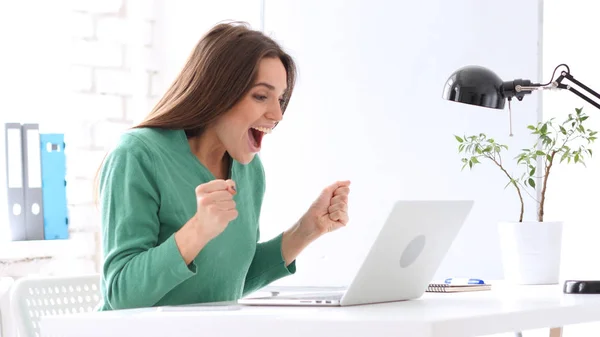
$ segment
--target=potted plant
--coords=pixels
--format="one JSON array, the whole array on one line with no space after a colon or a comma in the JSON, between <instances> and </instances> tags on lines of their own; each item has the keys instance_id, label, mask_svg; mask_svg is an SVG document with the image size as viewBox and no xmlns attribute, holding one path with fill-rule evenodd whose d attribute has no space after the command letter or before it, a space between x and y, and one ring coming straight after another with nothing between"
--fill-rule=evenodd
<instances>
[{"instance_id":1,"label":"potted plant","mask_svg":"<svg viewBox=\"0 0 600 337\"><path fill-rule=\"evenodd\" d=\"M585 127L584 123L588 118L581 107L571 114L561 123L557 123L554 118L528 127L536 140L531 148L521 150L514 159L513 168L518 174L512 174L500 155L509 148L484 134L460 137L455 135L460 153L465 155L461 159L464 167L470 169L483 162L493 163L507 179L506 187L513 187L520 202L520 210L516 221L506 221L499 223L498 227L504 274L507 281L519 284L555 284L559 282L563 221L546 221L545 216L545 207L549 178L555 164L565 162L585 165L585 159L592 156L592 151L588 146L595 141L597 132ZM535 200L537 207L535 221L524 221L525 197L529 197Z\"/></svg>"}]
</instances>

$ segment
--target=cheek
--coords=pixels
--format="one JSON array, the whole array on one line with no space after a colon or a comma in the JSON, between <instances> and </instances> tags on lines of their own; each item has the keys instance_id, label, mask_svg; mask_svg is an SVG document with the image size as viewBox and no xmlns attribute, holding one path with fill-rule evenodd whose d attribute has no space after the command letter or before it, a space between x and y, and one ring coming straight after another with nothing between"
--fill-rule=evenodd
<instances>
[{"instance_id":1,"label":"cheek","mask_svg":"<svg viewBox=\"0 0 600 337\"><path fill-rule=\"evenodd\" d=\"M237 140L247 137L248 129L259 120L264 114L264 106L257 102L248 99L239 104L238 106L223 118L220 127L220 132L226 139Z\"/></svg>"},{"instance_id":2,"label":"cheek","mask_svg":"<svg viewBox=\"0 0 600 337\"><path fill-rule=\"evenodd\" d=\"M266 110L266 103L258 102L252 100L248 100L240 107L243 109L239 115L241 121L242 119L247 126L251 125L255 123L265 114Z\"/></svg>"},{"instance_id":3,"label":"cheek","mask_svg":"<svg viewBox=\"0 0 600 337\"><path fill-rule=\"evenodd\" d=\"M240 142L240 140L245 141L248 133L248 124L244 121L238 118L227 121L228 122L223 124L220 131L222 140L226 143L232 145L236 144Z\"/></svg>"}]
</instances>

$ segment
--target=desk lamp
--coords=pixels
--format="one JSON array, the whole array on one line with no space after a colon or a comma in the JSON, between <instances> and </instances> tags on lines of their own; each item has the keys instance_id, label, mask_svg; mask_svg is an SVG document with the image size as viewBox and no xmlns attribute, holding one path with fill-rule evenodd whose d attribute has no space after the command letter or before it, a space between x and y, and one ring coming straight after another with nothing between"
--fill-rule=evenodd
<instances>
[{"instance_id":1,"label":"desk lamp","mask_svg":"<svg viewBox=\"0 0 600 337\"><path fill-rule=\"evenodd\" d=\"M507 100L509 104L509 113L511 100L515 97L520 101L534 90L557 89L567 89L600 110L600 103L590 98L595 96L600 102L600 94L596 92L577 80L571 75L569 67L565 64L560 64L555 68L551 79L548 83L540 84L524 79L517 79L509 81L504 81L492 71L483 67L474 65L462 67L449 76L443 88L443 98L451 101L495 109L503 109ZM566 293L591 293L596 294L600 293L600 281L566 280L562 291ZM569 85L562 82L566 79L575 84L587 93L587 95ZM557 71L560 67L564 67L558 78L554 79Z\"/></svg>"},{"instance_id":2,"label":"desk lamp","mask_svg":"<svg viewBox=\"0 0 600 337\"><path fill-rule=\"evenodd\" d=\"M548 83L543 84L533 83L529 80L517 79L510 81L504 81L492 71L486 68L479 66L467 66L459 69L452 74L448 79L444 87L443 98L452 101L485 107L489 108L502 109L504 108L506 100L511 101L514 96L520 101L528 94L535 90L554 89L567 89L597 108L600 109L600 104L573 87L567 84L561 83L566 79L572 82L587 92L587 94L600 100L600 94L594 91L574 78L570 73L569 67L565 64L561 64L555 68L552 78ZM566 67L555 81L554 79L555 73L562 66Z\"/></svg>"}]
</instances>

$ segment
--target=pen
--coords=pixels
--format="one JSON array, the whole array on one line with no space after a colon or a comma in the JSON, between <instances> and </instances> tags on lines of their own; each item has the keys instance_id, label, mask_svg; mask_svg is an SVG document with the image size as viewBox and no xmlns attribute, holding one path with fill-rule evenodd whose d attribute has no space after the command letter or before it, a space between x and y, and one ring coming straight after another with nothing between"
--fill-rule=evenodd
<instances>
[{"instance_id":1,"label":"pen","mask_svg":"<svg viewBox=\"0 0 600 337\"><path fill-rule=\"evenodd\" d=\"M469 278L448 278L444 281L446 284L457 285L470 285L485 284L484 280L479 279Z\"/></svg>"}]
</instances>

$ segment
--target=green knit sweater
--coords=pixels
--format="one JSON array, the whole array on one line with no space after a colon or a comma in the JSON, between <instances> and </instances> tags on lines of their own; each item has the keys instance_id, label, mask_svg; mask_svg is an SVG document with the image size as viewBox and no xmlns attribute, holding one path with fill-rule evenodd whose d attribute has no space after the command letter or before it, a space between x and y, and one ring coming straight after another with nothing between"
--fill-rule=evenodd
<instances>
[{"instance_id":1,"label":"green knit sweater","mask_svg":"<svg viewBox=\"0 0 600 337\"><path fill-rule=\"evenodd\" d=\"M239 215L223 232L204 247L194 261L186 265L176 245L174 234L197 212L195 187L216 179L191 151L184 131L143 128L125 132L117 145L107 156L101 169L99 184L104 264L101 283L103 296L99 309L104 310L236 300L280 278L295 273L295 262L286 267L281 252L281 234L271 240L259 243L259 219L265 188L264 171L258 155L251 163L244 165L234 161L231 170L231 177L236 183L237 193L234 197Z\"/></svg>"}]
</instances>

